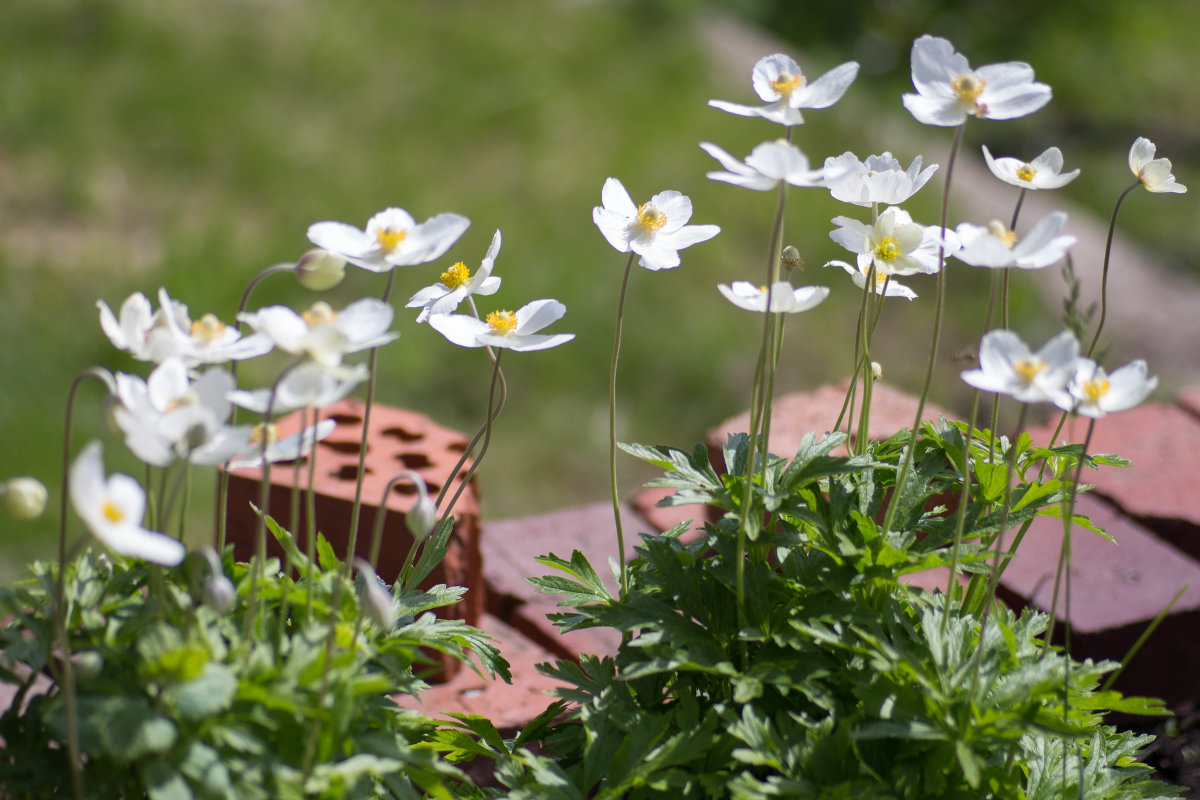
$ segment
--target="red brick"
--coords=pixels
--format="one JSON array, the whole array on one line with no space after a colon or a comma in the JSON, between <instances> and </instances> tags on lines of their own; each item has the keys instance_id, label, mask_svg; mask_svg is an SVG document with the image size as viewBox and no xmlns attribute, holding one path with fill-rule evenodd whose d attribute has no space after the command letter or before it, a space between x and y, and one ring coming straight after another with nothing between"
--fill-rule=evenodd
<instances>
[{"instance_id":1,"label":"red brick","mask_svg":"<svg viewBox=\"0 0 1200 800\"><path fill-rule=\"evenodd\" d=\"M1176 399L1176 404L1185 410L1200 419L1200 383L1189 387L1180 392Z\"/></svg>"},{"instance_id":2,"label":"red brick","mask_svg":"<svg viewBox=\"0 0 1200 800\"><path fill-rule=\"evenodd\" d=\"M710 507L698 503L674 506L659 506L659 502L673 494L673 490L668 488L645 488L634 497L632 504L635 510L652 525L655 530L663 532L690 520L692 524L691 529L680 538L684 541L691 541L703 529L705 520L710 519L709 511Z\"/></svg>"}]
</instances>

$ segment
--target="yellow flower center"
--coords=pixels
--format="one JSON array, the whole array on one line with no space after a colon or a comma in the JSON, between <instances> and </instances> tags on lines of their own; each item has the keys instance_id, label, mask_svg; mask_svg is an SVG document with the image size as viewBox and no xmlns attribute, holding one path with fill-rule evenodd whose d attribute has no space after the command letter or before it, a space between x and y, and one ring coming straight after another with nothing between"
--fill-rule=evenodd
<instances>
[{"instance_id":1,"label":"yellow flower center","mask_svg":"<svg viewBox=\"0 0 1200 800\"><path fill-rule=\"evenodd\" d=\"M638 226L647 231L657 231L664 227L667 222L667 217L658 209L648 203L640 205L637 212L637 222Z\"/></svg>"},{"instance_id":2,"label":"yellow flower center","mask_svg":"<svg viewBox=\"0 0 1200 800\"><path fill-rule=\"evenodd\" d=\"M504 336L514 333L517 325L517 319L514 312L507 310L502 310L489 313L486 318L486 322L493 334Z\"/></svg>"},{"instance_id":3,"label":"yellow flower center","mask_svg":"<svg viewBox=\"0 0 1200 800\"><path fill-rule=\"evenodd\" d=\"M199 397L193 390L189 390L178 397L172 398L167 402L166 412L169 413L185 407L197 404L201 401Z\"/></svg>"},{"instance_id":4,"label":"yellow flower center","mask_svg":"<svg viewBox=\"0 0 1200 800\"><path fill-rule=\"evenodd\" d=\"M964 74L956 77L952 82L952 88L958 100L963 103L976 104L987 83L973 74Z\"/></svg>"},{"instance_id":5,"label":"yellow flower center","mask_svg":"<svg viewBox=\"0 0 1200 800\"><path fill-rule=\"evenodd\" d=\"M463 262L457 262L439 276L442 284L451 289L456 289L466 284L470 279L470 272Z\"/></svg>"},{"instance_id":6,"label":"yellow flower center","mask_svg":"<svg viewBox=\"0 0 1200 800\"><path fill-rule=\"evenodd\" d=\"M381 227L376 232L376 238L379 245L382 250L387 253L391 253L406 239L407 233L405 230L388 227Z\"/></svg>"},{"instance_id":7,"label":"yellow flower center","mask_svg":"<svg viewBox=\"0 0 1200 800\"><path fill-rule=\"evenodd\" d=\"M1007 248L1012 249L1018 239L1014 231L1008 229L1004 224L996 220L992 220L987 227L988 234L1000 240Z\"/></svg>"},{"instance_id":8,"label":"yellow flower center","mask_svg":"<svg viewBox=\"0 0 1200 800\"><path fill-rule=\"evenodd\" d=\"M1107 394L1110 388L1110 381L1101 377L1094 377L1084 382L1082 389L1085 402L1093 405L1098 403L1101 398Z\"/></svg>"},{"instance_id":9,"label":"yellow flower center","mask_svg":"<svg viewBox=\"0 0 1200 800\"><path fill-rule=\"evenodd\" d=\"M877 289L881 291L890 278L889 274L876 270L875 277L875 282Z\"/></svg>"},{"instance_id":10,"label":"yellow flower center","mask_svg":"<svg viewBox=\"0 0 1200 800\"><path fill-rule=\"evenodd\" d=\"M259 423L254 426L251 435L251 444L257 447L261 447L265 441L268 444L275 442L278 438L278 427L273 423Z\"/></svg>"},{"instance_id":11,"label":"yellow flower center","mask_svg":"<svg viewBox=\"0 0 1200 800\"><path fill-rule=\"evenodd\" d=\"M805 80L804 75L794 75L788 72L782 72L778 78L770 81L769 84L772 89L784 98L790 97L791 93L804 84Z\"/></svg>"},{"instance_id":12,"label":"yellow flower center","mask_svg":"<svg viewBox=\"0 0 1200 800\"><path fill-rule=\"evenodd\" d=\"M1013 365L1014 369L1021 380L1024 386L1031 386L1036 377L1046 368L1045 362L1031 357L1018 360Z\"/></svg>"},{"instance_id":13,"label":"yellow flower center","mask_svg":"<svg viewBox=\"0 0 1200 800\"><path fill-rule=\"evenodd\" d=\"M197 339L206 344L211 344L219 339L226 329L226 325L222 322L213 313L206 313L200 319L193 322L190 331L192 338Z\"/></svg>"},{"instance_id":14,"label":"yellow flower center","mask_svg":"<svg viewBox=\"0 0 1200 800\"><path fill-rule=\"evenodd\" d=\"M317 301L307 310L303 312L301 316L310 328L333 323L337 319L338 313L333 310L329 304L323 301Z\"/></svg>"},{"instance_id":15,"label":"yellow flower center","mask_svg":"<svg viewBox=\"0 0 1200 800\"><path fill-rule=\"evenodd\" d=\"M880 242L875 245L874 252L875 258L885 261L893 261L901 255L901 249L898 241L893 236L885 236Z\"/></svg>"},{"instance_id":16,"label":"yellow flower center","mask_svg":"<svg viewBox=\"0 0 1200 800\"><path fill-rule=\"evenodd\" d=\"M123 511L119 508L110 500L105 500L102 507L102 513L107 520L113 523L120 523L124 521L125 515Z\"/></svg>"},{"instance_id":17,"label":"yellow flower center","mask_svg":"<svg viewBox=\"0 0 1200 800\"><path fill-rule=\"evenodd\" d=\"M1032 164L1024 163L1016 170L1016 175L1019 179L1027 182L1033 180L1037 173L1037 169Z\"/></svg>"}]
</instances>

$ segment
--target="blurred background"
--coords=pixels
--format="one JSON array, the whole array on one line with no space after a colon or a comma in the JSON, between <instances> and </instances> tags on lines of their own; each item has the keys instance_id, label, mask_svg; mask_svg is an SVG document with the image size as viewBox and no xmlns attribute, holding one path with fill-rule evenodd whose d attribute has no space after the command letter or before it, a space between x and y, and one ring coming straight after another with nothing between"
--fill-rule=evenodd
<instances>
[{"instance_id":1,"label":"blurred background","mask_svg":"<svg viewBox=\"0 0 1200 800\"><path fill-rule=\"evenodd\" d=\"M12 580L26 559L53 553L64 412L69 384L89 364L146 375L148 368L114 349L97 326L96 299L116 308L128 294L166 288L198 317L209 310L230 321L245 284L264 267L301 256L309 223L330 218L360 225L384 206L401 205L420 219L448 210L469 216L473 226L445 259L400 271L392 297L397 307L457 259L475 269L497 227L505 238L496 269L504 284L482 311L555 296L569 311L552 330L578 334L567 347L504 358L511 394L479 478L485 516L499 519L603 499L607 492L607 375L622 259L590 223L605 177L618 176L638 203L669 187L693 197L696 223L720 223L723 235L685 251L681 269L632 275L619 380L619 435L623 440L688 447L747 404L760 322L719 298L716 283L762 279L775 198L704 179L715 164L696 145L711 140L739 157L783 129L707 108L710 97L756 105L749 70L759 57L781 50L795 56L811 79L845 60L858 59L863 71L843 101L829 110L808 112L793 140L817 163L848 150L944 163L952 133L920 126L902 109L911 40L925 31L948 37L974 64L1027 60L1056 93L1051 105L1025 120L968 124L962 159L980 163L979 146L1029 159L1054 144L1084 173L1060 197L1106 221L1117 196L1132 180L1125 157L1134 137L1149 136L1183 183L1196 183L1200 99L1195 83L1200 5L1191 0L1145 2L896 0L735 0L414 0L396 4L361 0L209 0L203 4L154 0L5 0L0 18L0 477L31 473L51 486L51 510L39 522L2 522L0 580ZM858 296L843 273L819 265L847 255L827 237L833 215L864 215L815 189L790 193L785 242L796 245L809 266L794 282L833 286L829 302L789 322L779 391L813 388L849 373ZM399 342L381 351L380 401L429 414L442 424L471 432L482 420L490 367L483 352L456 348L398 308ZM1193 293L1200 236L1193 198L1138 192L1121 211L1120 230ZM933 279L909 280L921 299L888 303L875 349L887 381L910 392L919 389L932 315ZM955 356L978 342L988 275L955 265L934 400L955 410L964 403ZM1061 301L1043 287L1015 280L1014 327L1034 343L1060 329ZM105 432L99 384L81 390L72 447L104 435L109 469L143 475L118 438ZM251 303L306 307L319 298L283 274L264 281ZM1123 352L1118 338L1110 367L1146 355L1168 392L1197 376L1197 363L1153 363L1153 354ZM384 279L355 269L325 298L336 307L383 290ZM212 479L195 469L195 539L207 539ZM943 172L907 207L920 222L936 224ZM625 457L620 469L626 495L653 474ZM244 385L263 385L280 364L270 360L244 370ZM1010 209L1016 190L991 182L983 190ZM1197 340L1195 316L1175 321L1180 338Z\"/></svg>"}]
</instances>

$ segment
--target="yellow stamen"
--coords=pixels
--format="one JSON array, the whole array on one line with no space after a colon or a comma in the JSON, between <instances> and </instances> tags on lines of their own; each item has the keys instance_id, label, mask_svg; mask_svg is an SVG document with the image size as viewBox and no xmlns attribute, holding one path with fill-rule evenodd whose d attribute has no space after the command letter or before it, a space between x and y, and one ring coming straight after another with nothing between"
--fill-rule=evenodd
<instances>
[{"instance_id":1,"label":"yellow stamen","mask_svg":"<svg viewBox=\"0 0 1200 800\"><path fill-rule=\"evenodd\" d=\"M890 278L890 274L876 270L875 277L876 289L881 290Z\"/></svg>"},{"instance_id":2,"label":"yellow stamen","mask_svg":"<svg viewBox=\"0 0 1200 800\"><path fill-rule=\"evenodd\" d=\"M1031 357L1018 360L1013 365L1014 369L1021 380L1024 386L1031 386L1036 377L1046 368L1045 362Z\"/></svg>"},{"instance_id":3,"label":"yellow stamen","mask_svg":"<svg viewBox=\"0 0 1200 800\"><path fill-rule=\"evenodd\" d=\"M470 278L470 272L463 262L457 262L439 276L442 284L451 289L459 288L469 282Z\"/></svg>"},{"instance_id":4,"label":"yellow stamen","mask_svg":"<svg viewBox=\"0 0 1200 800\"><path fill-rule=\"evenodd\" d=\"M492 311L487 315L486 320L492 334L505 336L514 333L517 325L517 319L514 312L507 310Z\"/></svg>"},{"instance_id":5,"label":"yellow stamen","mask_svg":"<svg viewBox=\"0 0 1200 800\"><path fill-rule=\"evenodd\" d=\"M805 80L804 75L793 75L787 72L782 72L778 78L770 81L769 84L773 90L784 98L790 97L791 93L804 84Z\"/></svg>"},{"instance_id":6,"label":"yellow stamen","mask_svg":"<svg viewBox=\"0 0 1200 800\"><path fill-rule=\"evenodd\" d=\"M952 82L953 91L960 102L976 105L979 97L984 89L986 82L973 74L964 74L956 77Z\"/></svg>"},{"instance_id":7,"label":"yellow stamen","mask_svg":"<svg viewBox=\"0 0 1200 800\"><path fill-rule=\"evenodd\" d=\"M273 423L259 423L254 426L251 435L251 444L257 447L261 447L264 441L268 444L275 442L278 438L278 427Z\"/></svg>"},{"instance_id":8,"label":"yellow stamen","mask_svg":"<svg viewBox=\"0 0 1200 800\"><path fill-rule=\"evenodd\" d=\"M1033 180L1037 173L1037 169L1032 164L1024 163L1016 170L1016 176L1021 180L1029 182Z\"/></svg>"},{"instance_id":9,"label":"yellow stamen","mask_svg":"<svg viewBox=\"0 0 1200 800\"><path fill-rule=\"evenodd\" d=\"M388 227L381 227L376 232L376 238L379 245L382 250L387 253L391 253L406 239L407 233L405 230Z\"/></svg>"},{"instance_id":10,"label":"yellow stamen","mask_svg":"<svg viewBox=\"0 0 1200 800\"><path fill-rule=\"evenodd\" d=\"M886 236L874 247L874 254L876 258L885 261L891 261L896 259L902 254L899 243L893 236Z\"/></svg>"},{"instance_id":11,"label":"yellow stamen","mask_svg":"<svg viewBox=\"0 0 1200 800\"><path fill-rule=\"evenodd\" d=\"M190 390L183 394L168 401L166 412L169 413L184 407L197 404L201 401L198 396L194 391Z\"/></svg>"},{"instance_id":12,"label":"yellow stamen","mask_svg":"<svg viewBox=\"0 0 1200 800\"><path fill-rule=\"evenodd\" d=\"M657 208L647 203L640 205L637 212L637 222L638 226L647 231L657 231L664 227L667 222L667 217Z\"/></svg>"},{"instance_id":13,"label":"yellow stamen","mask_svg":"<svg viewBox=\"0 0 1200 800\"><path fill-rule=\"evenodd\" d=\"M102 513L107 520L113 523L120 523L124 521L125 515L123 511L119 508L110 500L105 500L102 507Z\"/></svg>"},{"instance_id":14,"label":"yellow stamen","mask_svg":"<svg viewBox=\"0 0 1200 800\"><path fill-rule=\"evenodd\" d=\"M211 344L219 339L224 333L227 326L211 313L206 313L200 319L193 322L190 331L192 338L197 339L206 344Z\"/></svg>"},{"instance_id":15,"label":"yellow stamen","mask_svg":"<svg viewBox=\"0 0 1200 800\"><path fill-rule=\"evenodd\" d=\"M1086 403L1093 405L1097 404L1101 398L1107 394L1110 388L1110 381L1101 377L1094 377L1084 382L1082 389L1083 395Z\"/></svg>"},{"instance_id":16,"label":"yellow stamen","mask_svg":"<svg viewBox=\"0 0 1200 800\"><path fill-rule=\"evenodd\" d=\"M988 234L1000 240L1007 248L1012 249L1018 238L1014 231L1008 229L1004 224L996 220L994 220L988 223L987 228Z\"/></svg>"},{"instance_id":17,"label":"yellow stamen","mask_svg":"<svg viewBox=\"0 0 1200 800\"><path fill-rule=\"evenodd\" d=\"M324 301L317 301L307 310L303 312L301 316L310 328L332 323L337 319L338 313L333 310L329 304Z\"/></svg>"}]
</instances>

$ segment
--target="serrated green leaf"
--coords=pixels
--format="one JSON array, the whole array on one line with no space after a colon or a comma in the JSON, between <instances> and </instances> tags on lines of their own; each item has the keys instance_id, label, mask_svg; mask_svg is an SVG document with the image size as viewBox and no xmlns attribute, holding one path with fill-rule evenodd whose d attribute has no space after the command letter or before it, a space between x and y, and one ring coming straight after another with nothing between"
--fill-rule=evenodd
<instances>
[{"instance_id":1,"label":"serrated green leaf","mask_svg":"<svg viewBox=\"0 0 1200 800\"><path fill-rule=\"evenodd\" d=\"M193 800L194 796L186 780L172 765L162 759L155 759L146 763L141 770L142 781L145 785L149 800Z\"/></svg>"},{"instance_id":2,"label":"serrated green leaf","mask_svg":"<svg viewBox=\"0 0 1200 800\"><path fill-rule=\"evenodd\" d=\"M221 665L209 662L199 676L189 681L170 685L164 693L164 699L175 708L184 719L197 720L217 713L226 709L231 704L237 688L237 679L229 669Z\"/></svg>"}]
</instances>

